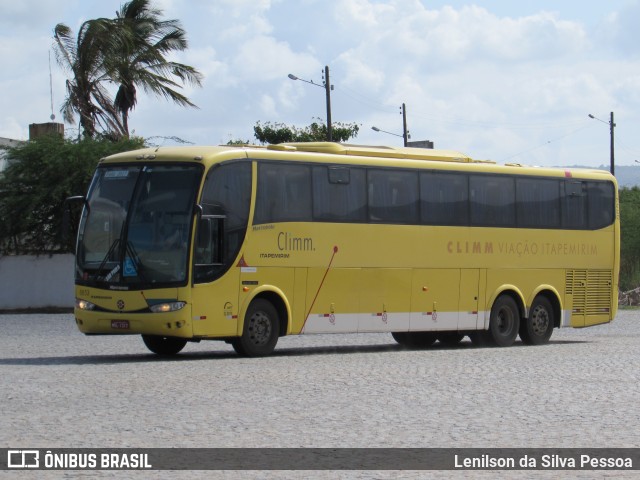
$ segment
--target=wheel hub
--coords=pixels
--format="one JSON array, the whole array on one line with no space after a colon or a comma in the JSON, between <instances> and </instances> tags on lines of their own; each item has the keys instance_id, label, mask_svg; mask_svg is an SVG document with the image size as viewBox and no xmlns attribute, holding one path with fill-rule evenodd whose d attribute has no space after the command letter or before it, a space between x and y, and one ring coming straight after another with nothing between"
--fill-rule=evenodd
<instances>
[{"instance_id":1,"label":"wheel hub","mask_svg":"<svg viewBox=\"0 0 640 480\"><path fill-rule=\"evenodd\" d=\"M508 309L503 309L498 313L497 320L498 318L497 326L498 330L501 334L505 334L509 332L512 328L514 320L511 313Z\"/></svg>"},{"instance_id":2,"label":"wheel hub","mask_svg":"<svg viewBox=\"0 0 640 480\"><path fill-rule=\"evenodd\" d=\"M267 343L271 334L271 323L268 316L262 312L256 312L250 319L249 331L251 332L251 338L256 345L263 345Z\"/></svg>"},{"instance_id":3,"label":"wheel hub","mask_svg":"<svg viewBox=\"0 0 640 480\"><path fill-rule=\"evenodd\" d=\"M546 331L548 327L549 320L549 316L547 311L543 307L539 306L534 309L531 320L531 325L533 332L537 335L543 335Z\"/></svg>"}]
</instances>

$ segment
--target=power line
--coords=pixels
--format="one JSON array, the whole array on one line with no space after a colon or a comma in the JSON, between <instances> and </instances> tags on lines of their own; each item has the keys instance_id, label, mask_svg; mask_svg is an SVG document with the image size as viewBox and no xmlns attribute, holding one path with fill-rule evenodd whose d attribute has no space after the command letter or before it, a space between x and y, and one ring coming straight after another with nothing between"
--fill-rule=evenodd
<instances>
[{"instance_id":1,"label":"power line","mask_svg":"<svg viewBox=\"0 0 640 480\"><path fill-rule=\"evenodd\" d=\"M583 126L564 135L548 140L543 143L530 148L505 158L501 161L505 162L513 158L540 148L563 139L576 133L587 128L591 127L591 123L588 123Z\"/></svg>"},{"instance_id":2,"label":"power line","mask_svg":"<svg viewBox=\"0 0 640 480\"><path fill-rule=\"evenodd\" d=\"M414 109L412 101L405 101L406 105L411 106L411 116L426 119L438 124L465 126L483 128L492 127L496 128L501 127L507 127L513 129L524 129L565 128L584 124L582 120L558 122L516 122L510 121L502 122L483 120L472 120L455 116L451 116L435 115L431 113L427 113ZM342 93L360 103L384 112L395 113L398 107L385 104L365 96L341 84L338 92Z\"/></svg>"}]
</instances>

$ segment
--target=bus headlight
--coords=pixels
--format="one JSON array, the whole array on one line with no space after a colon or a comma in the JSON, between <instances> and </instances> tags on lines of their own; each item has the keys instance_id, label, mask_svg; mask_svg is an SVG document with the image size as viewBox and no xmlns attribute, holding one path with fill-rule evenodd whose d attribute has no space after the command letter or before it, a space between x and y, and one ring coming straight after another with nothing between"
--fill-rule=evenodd
<instances>
[{"instance_id":1,"label":"bus headlight","mask_svg":"<svg viewBox=\"0 0 640 480\"><path fill-rule=\"evenodd\" d=\"M76 298L76 303L75 301L76 308L80 309L81 310L94 310L96 306L96 305L88 301L78 298Z\"/></svg>"},{"instance_id":2,"label":"bus headlight","mask_svg":"<svg viewBox=\"0 0 640 480\"><path fill-rule=\"evenodd\" d=\"M169 302L153 305L149 307L152 312L157 313L161 313L177 311L182 309L187 303L179 301L177 302Z\"/></svg>"}]
</instances>

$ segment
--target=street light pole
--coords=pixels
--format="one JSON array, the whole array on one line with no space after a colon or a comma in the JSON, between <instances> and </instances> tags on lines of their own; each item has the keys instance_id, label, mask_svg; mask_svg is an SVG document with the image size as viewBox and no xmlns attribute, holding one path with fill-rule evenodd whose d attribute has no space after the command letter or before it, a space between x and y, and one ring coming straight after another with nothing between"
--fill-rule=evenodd
<instances>
[{"instance_id":1,"label":"street light pole","mask_svg":"<svg viewBox=\"0 0 640 480\"><path fill-rule=\"evenodd\" d=\"M327 120L327 141L332 141L332 131L331 108L331 102L330 93L333 87L330 83L329 72L329 67L325 65L324 76L324 86L317 84L312 81L305 80L298 77L292 74L288 74L288 78L292 80L299 80L312 85L318 86L325 89L326 98Z\"/></svg>"},{"instance_id":2,"label":"street light pole","mask_svg":"<svg viewBox=\"0 0 640 480\"><path fill-rule=\"evenodd\" d=\"M377 132L381 132L389 134L394 136L399 137L404 139L405 137L404 135L400 135L395 133L384 130L381 129L375 126L372 126L371 129Z\"/></svg>"},{"instance_id":3,"label":"street light pole","mask_svg":"<svg viewBox=\"0 0 640 480\"><path fill-rule=\"evenodd\" d=\"M403 102L400 108L400 112L403 117L403 134L401 135L386 131L382 130L375 126L372 126L372 130L378 132L382 132L403 138L403 146L406 147L408 146L408 140L410 137L407 127L406 110L406 106Z\"/></svg>"},{"instance_id":4,"label":"street light pole","mask_svg":"<svg viewBox=\"0 0 640 480\"><path fill-rule=\"evenodd\" d=\"M613 176L614 174L614 167L615 163L614 156L614 129L616 125L614 122L614 112L610 112L610 121L606 122L598 118L591 114L588 114L588 117L599 121L603 123L608 123L610 127L610 171Z\"/></svg>"},{"instance_id":5,"label":"street light pole","mask_svg":"<svg viewBox=\"0 0 640 480\"><path fill-rule=\"evenodd\" d=\"M330 93L331 87L329 75L329 67L325 65L325 84L326 98L327 120L327 141L332 142L332 130L331 109L331 100Z\"/></svg>"},{"instance_id":6,"label":"street light pole","mask_svg":"<svg viewBox=\"0 0 640 480\"><path fill-rule=\"evenodd\" d=\"M614 129L615 125L614 120L614 113L610 111L610 123L609 121L610 127L610 171L613 176L614 174Z\"/></svg>"},{"instance_id":7,"label":"street light pole","mask_svg":"<svg viewBox=\"0 0 640 480\"><path fill-rule=\"evenodd\" d=\"M408 134L407 127L406 112L406 108L405 103L402 103L401 110L402 110L403 120L403 139L404 147L407 147L408 143Z\"/></svg>"}]
</instances>

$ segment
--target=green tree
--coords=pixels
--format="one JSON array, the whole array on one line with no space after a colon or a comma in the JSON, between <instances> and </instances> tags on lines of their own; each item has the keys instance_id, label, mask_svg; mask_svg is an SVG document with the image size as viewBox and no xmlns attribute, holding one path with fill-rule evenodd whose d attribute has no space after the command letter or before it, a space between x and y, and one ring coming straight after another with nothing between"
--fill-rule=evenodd
<instances>
[{"instance_id":1,"label":"green tree","mask_svg":"<svg viewBox=\"0 0 640 480\"><path fill-rule=\"evenodd\" d=\"M65 199L70 196L85 194L99 159L111 154L138 148L144 146L144 140L139 138L127 139L115 142L105 139L91 139L71 140L56 135L40 137L22 146L8 149L7 154L8 165L0 177L0 254L48 253L66 251L71 251L73 247L73 235L66 246L61 244L62 213Z\"/></svg>"},{"instance_id":2,"label":"green tree","mask_svg":"<svg viewBox=\"0 0 640 480\"><path fill-rule=\"evenodd\" d=\"M67 95L61 111L66 122L73 124L75 114L79 115L80 128L84 136L91 138L96 134L98 126L117 136L124 132L111 98L105 86L105 82L110 80L104 67L105 54L123 40L118 38L118 34L110 29L110 21L105 19L84 21L75 38L69 27L63 24L56 25L54 32L54 48L59 65L71 76L66 82Z\"/></svg>"},{"instance_id":3,"label":"green tree","mask_svg":"<svg viewBox=\"0 0 640 480\"><path fill-rule=\"evenodd\" d=\"M280 123L267 122L263 124L258 121L254 127L254 134L256 139L263 144L268 143L273 144L293 142L313 142L326 141L327 135L327 125L317 118L318 122L314 122L307 127L301 128ZM338 122L332 124L332 137L335 142L345 142L352 138L356 137L359 131L359 126L355 123L348 124Z\"/></svg>"},{"instance_id":4,"label":"green tree","mask_svg":"<svg viewBox=\"0 0 640 480\"><path fill-rule=\"evenodd\" d=\"M621 244L620 289L625 292L640 286L640 189L637 187L620 189L619 193L620 211L621 235Z\"/></svg>"},{"instance_id":5,"label":"green tree","mask_svg":"<svg viewBox=\"0 0 640 480\"><path fill-rule=\"evenodd\" d=\"M226 145L231 146L240 146L247 145L251 144L250 140L234 139L230 139L226 144Z\"/></svg>"},{"instance_id":6,"label":"green tree","mask_svg":"<svg viewBox=\"0 0 640 480\"><path fill-rule=\"evenodd\" d=\"M166 55L176 51L184 51L188 46L185 32L177 20L162 20L162 10L152 8L150 0L132 0L122 6L113 22L114 30L122 33L119 37L120 41L105 59L106 67L110 79L119 85L114 104L120 116L125 135L129 134L128 116L137 103L137 86L146 91L173 101L182 106L196 107L188 98L175 89L180 87L179 82L186 82L197 86L201 86L202 76L194 67L167 60Z\"/></svg>"}]
</instances>

